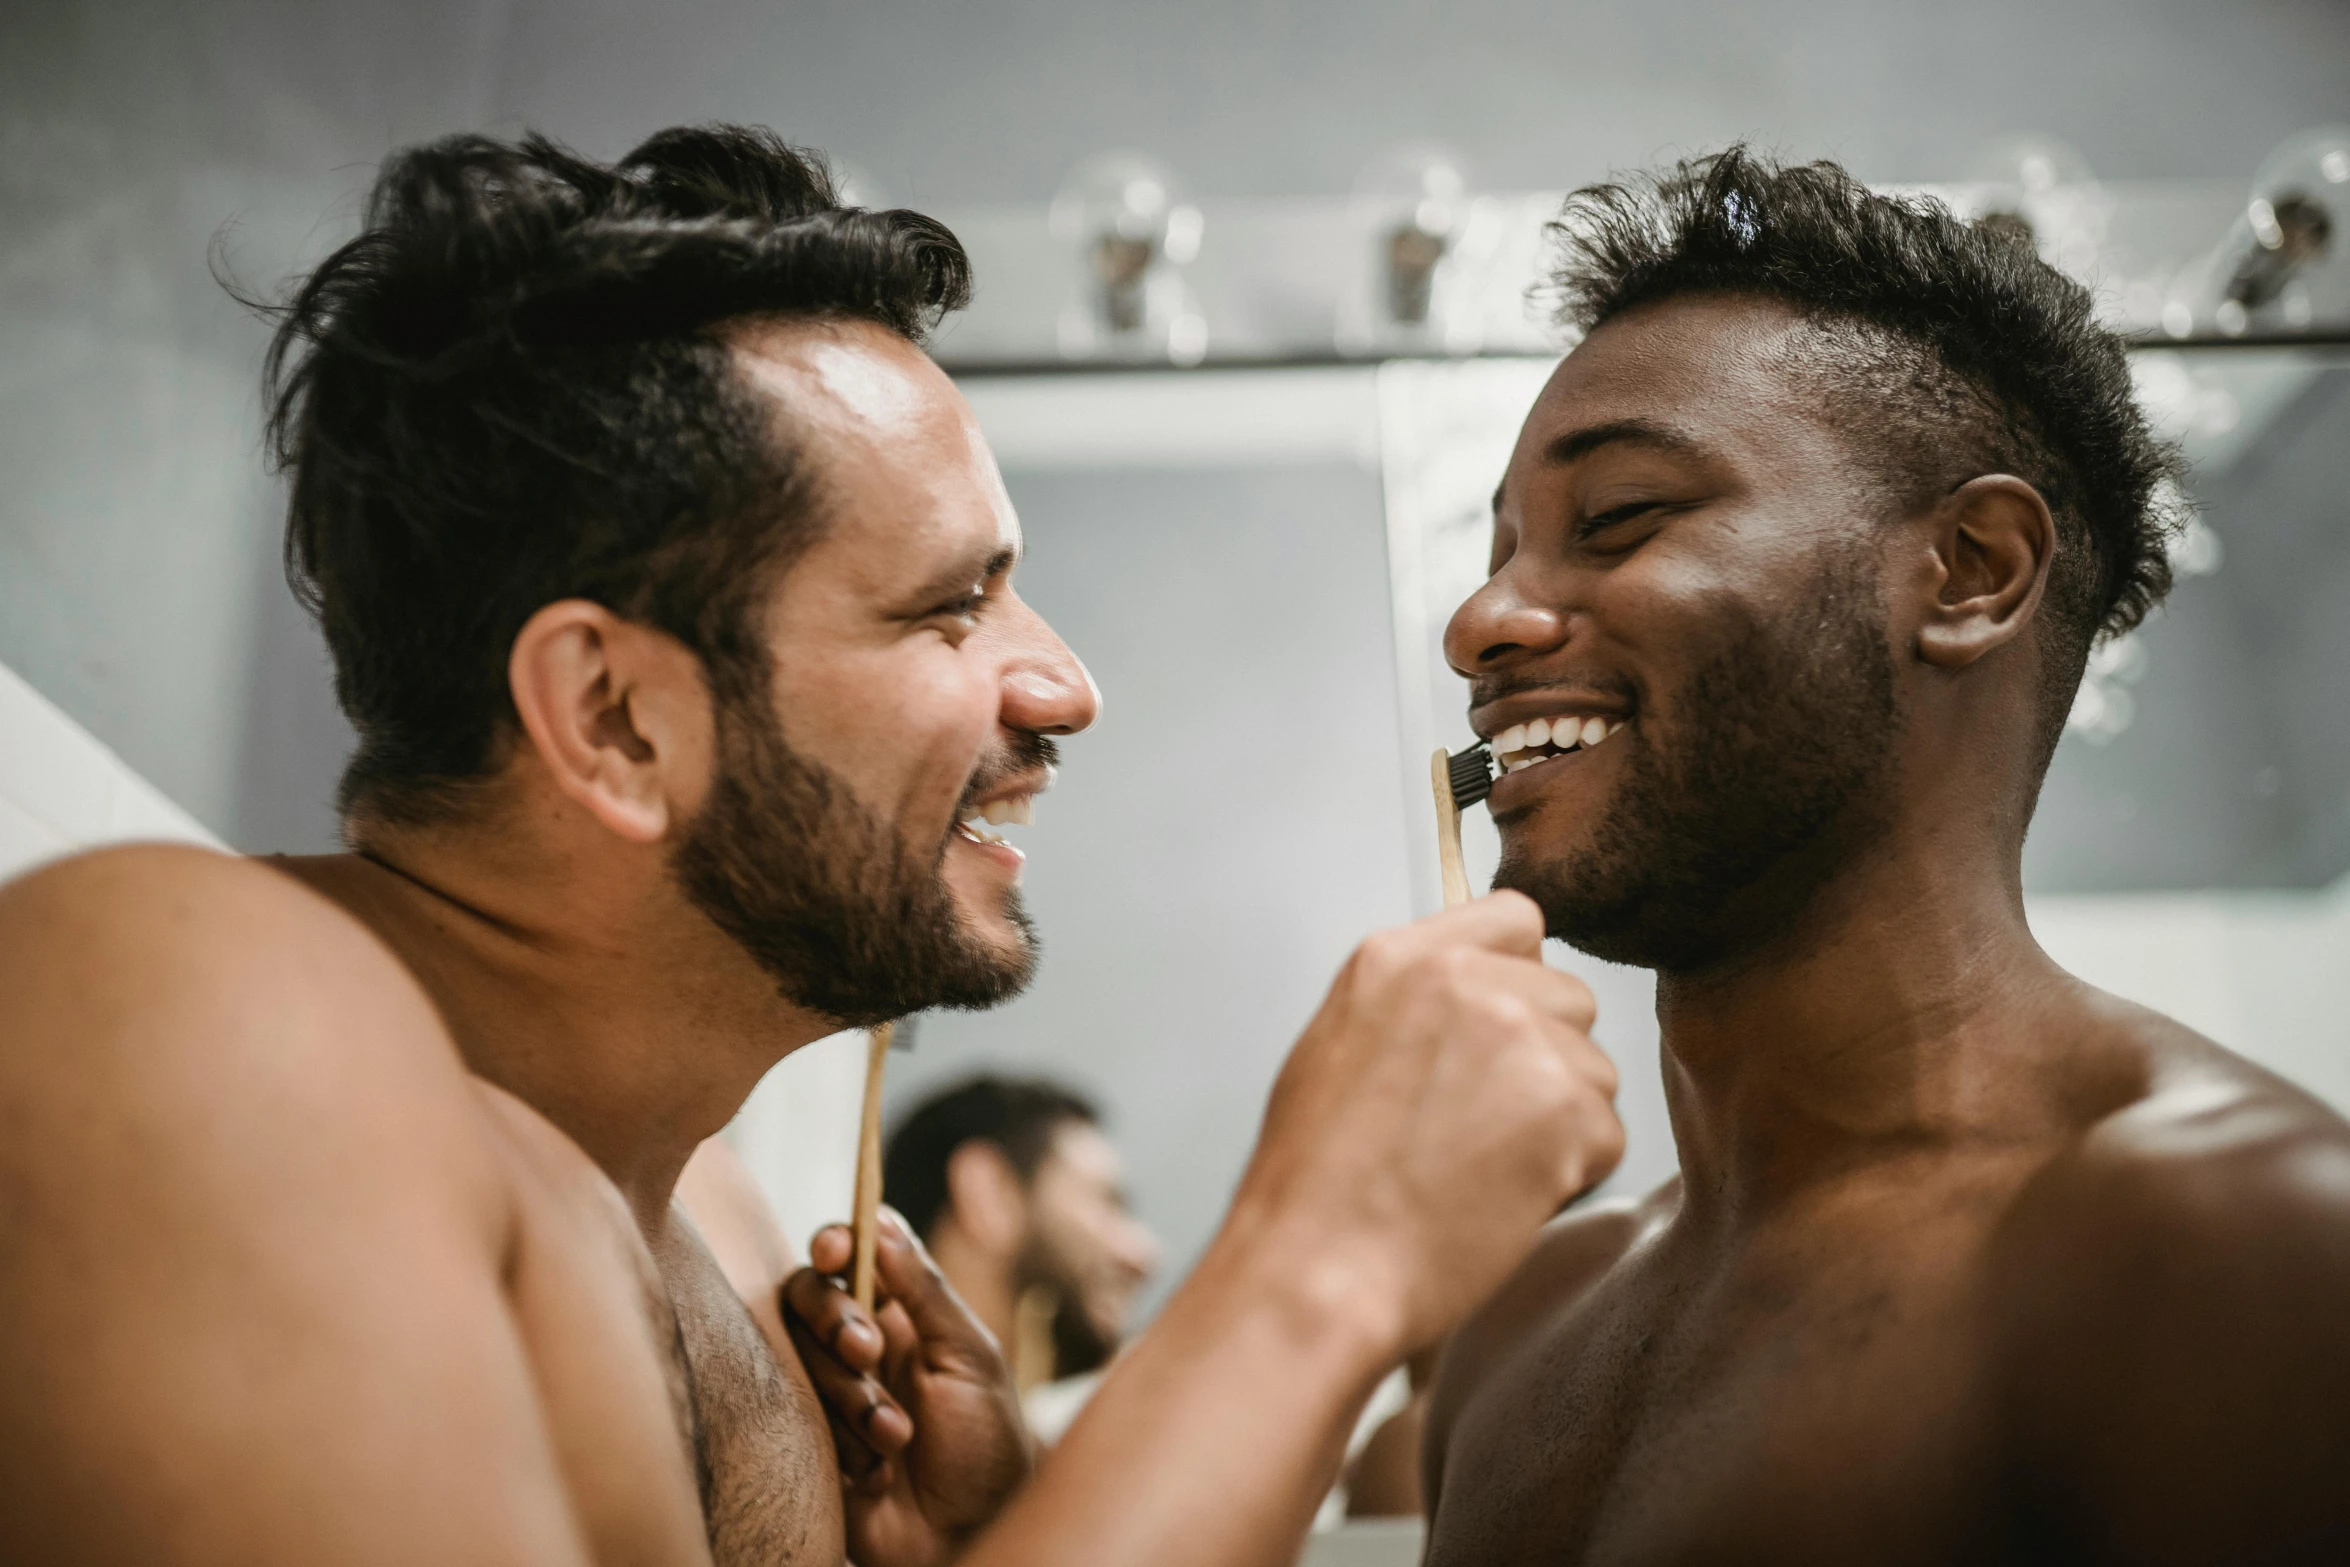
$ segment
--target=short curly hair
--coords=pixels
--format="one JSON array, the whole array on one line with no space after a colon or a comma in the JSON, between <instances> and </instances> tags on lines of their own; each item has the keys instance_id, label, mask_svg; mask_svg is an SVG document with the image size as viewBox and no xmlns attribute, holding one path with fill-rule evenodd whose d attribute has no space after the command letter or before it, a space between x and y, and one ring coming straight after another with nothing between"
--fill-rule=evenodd
<instances>
[{"instance_id":1,"label":"short curly hair","mask_svg":"<svg viewBox=\"0 0 2350 1567\"><path fill-rule=\"evenodd\" d=\"M2041 762L2054 750L2093 642L2135 628L2171 588L2168 544L2179 523L2181 457L2155 436L2136 400L2124 342L2096 322L2089 291L2040 259L2010 225L1967 221L1933 198L1877 194L1831 161L1787 166L1737 146L1645 175L1578 189L1549 229L1554 259L1546 288L1561 325L1586 333L1620 314L1679 295L1744 293L1792 305L1818 328L1810 367L1886 491L1904 505L1924 503L1980 472L2012 472L2040 490L2060 531L2046 599Z\"/></svg>"},{"instance_id":2,"label":"short curly hair","mask_svg":"<svg viewBox=\"0 0 2350 1567\"><path fill-rule=\"evenodd\" d=\"M341 785L342 808L374 822L428 821L450 814L501 759L515 719L505 671L514 636L544 603L578 595L674 635L694 650L722 695L763 672L755 631L758 586L820 531L822 510L788 432L790 413L744 379L724 336L729 323L784 316L869 321L916 342L970 296L969 259L950 231L922 214L845 207L822 160L761 128L717 125L661 131L613 165L590 160L535 134L513 142L464 134L397 152L381 167L359 233L268 312L279 322L265 366L272 454L293 477L284 555L294 591L317 614L335 664L337 695L359 738Z\"/></svg>"}]
</instances>

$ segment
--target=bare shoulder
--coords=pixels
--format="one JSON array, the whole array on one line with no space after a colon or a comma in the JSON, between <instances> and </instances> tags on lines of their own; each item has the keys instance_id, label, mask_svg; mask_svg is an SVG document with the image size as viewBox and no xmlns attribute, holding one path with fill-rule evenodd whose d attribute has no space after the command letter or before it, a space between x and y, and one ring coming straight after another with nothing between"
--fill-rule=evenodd
<instances>
[{"instance_id":1,"label":"bare shoulder","mask_svg":"<svg viewBox=\"0 0 2350 1567\"><path fill-rule=\"evenodd\" d=\"M1430 1395L1426 1452L1434 1464L1462 1407L1495 1368L1537 1332L1597 1286L1641 1237L1663 1223L1678 1204L1678 1178L1645 1197L1593 1204L1552 1220L1528 1258L1495 1295L1464 1321L1446 1344Z\"/></svg>"},{"instance_id":2,"label":"bare shoulder","mask_svg":"<svg viewBox=\"0 0 2350 1567\"><path fill-rule=\"evenodd\" d=\"M2340 1459L2350 1445L2350 1185L2350 1123L2301 1090L2166 1019L2129 1007L2113 1019L2143 1042L2151 1068L2143 1091L2114 1109L2026 1186L1994 1241L1988 1294L1997 1324L1995 1349L2020 1460L2042 1488L2038 1504L2085 1549L2146 1560L2350 1560L2350 1496L2337 1484Z\"/></svg>"},{"instance_id":3,"label":"bare shoulder","mask_svg":"<svg viewBox=\"0 0 2350 1567\"><path fill-rule=\"evenodd\" d=\"M98 850L52 863L0 887L0 954L5 984L26 989L60 988L60 978L107 981L82 999L92 1007L140 1008L164 994L183 1002L188 988L226 1000L248 991L296 1003L324 991L340 1002L354 983L365 987L361 1000L430 1007L391 953L348 914L298 881L257 861L190 846L145 844Z\"/></svg>"},{"instance_id":4,"label":"bare shoulder","mask_svg":"<svg viewBox=\"0 0 2350 1567\"><path fill-rule=\"evenodd\" d=\"M394 1116L471 1122L477 1135L432 1150L466 1168L461 1145L479 1139L479 1109L437 1012L407 970L369 931L335 905L263 863L184 846L142 845L96 852L57 862L0 889L0 1095L89 1095L131 1117L143 1106L170 1106L174 1124L192 1133L238 1121L259 1104L279 1120L299 1109L332 1125Z\"/></svg>"},{"instance_id":5,"label":"bare shoulder","mask_svg":"<svg viewBox=\"0 0 2350 1567\"><path fill-rule=\"evenodd\" d=\"M429 1001L398 961L352 918L270 866L185 848L106 850L51 866L0 889L0 1449L0 1511L26 1559L579 1563L582 1537L508 1294L517 1222L511 1161Z\"/></svg>"},{"instance_id":6,"label":"bare shoulder","mask_svg":"<svg viewBox=\"0 0 2350 1567\"><path fill-rule=\"evenodd\" d=\"M1999 1238L2001 1260L2057 1295L2117 1290L2136 1308L2190 1298L2198 1291L2251 1287L2265 1268L2244 1276L2243 1266L2266 1258L2271 1265L2323 1270L2350 1241L2350 1122L2304 1091L2171 1020L2116 1002L2109 1025L2135 1036L2149 1065L2143 1087L2094 1121L2073 1147L2046 1166L2022 1192ZM2070 1263L2061 1269L2046 1266L2061 1254Z\"/></svg>"}]
</instances>

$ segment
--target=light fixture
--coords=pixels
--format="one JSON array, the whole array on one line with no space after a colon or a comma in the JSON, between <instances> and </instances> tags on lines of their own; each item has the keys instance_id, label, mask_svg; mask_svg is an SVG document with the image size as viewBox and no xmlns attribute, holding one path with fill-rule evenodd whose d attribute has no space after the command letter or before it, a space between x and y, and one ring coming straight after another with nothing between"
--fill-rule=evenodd
<instances>
[{"instance_id":1,"label":"light fixture","mask_svg":"<svg viewBox=\"0 0 2350 1567\"><path fill-rule=\"evenodd\" d=\"M2282 143L2259 164L2243 209L2222 241L2202 262L2184 272L2165 309L2163 328L2175 338L2206 330L2232 337L2255 331L2285 333L2350 323L2350 125L2332 124L2305 130Z\"/></svg>"},{"instance_id":2,"label":"light fixture","mask_svg":"<svg viewBox=\"0 0 2350 1567\"><path fill-rule=\"evenodd\" d=\"M2258 169L2241 226L2243 233L2223 288L2220 309L2241 312L2234 329L2244 331L2251 321L2271 314L2288 330L2306 329L2321 317L2330 324L2350 317L2350 156L2350 126L2329 125L2302 132L2274 149Z\"/></svg>"},{"instance_id":3,"label":"light fixture","mask_svg":"<svg viewBox=\"0 0 2350 1567\"><path fill-rule=\"evenodd\" d=\"M1138 152L1109 152L1087 159L1072 172L1051 204L1049 220L1053 235L1070 249L1073 260L1072 296L1059 315L1058 342L1064 358L1119 358L1195 364L1206 355L1208 327L1182 271L1199 253L1204 227L1200 209L1181 199L1176 179L1163 165Z\"/></svg>"},{"instance_id":4,"label":"light fixture","mask_svg":"<svg viewBox=\"0 0 2350 1567\"><path fill-rule=\"evenodd\" d=\"M1353 286L1341 297L1336 324L1336 345L1344 352L1363 353L1411 347L1448 353L1473 352L1479 345L1478 320L1462 266L1477 212L1463 160L1440 145L1417 143L1392 147L1371 160L1358 175L1350 204L1353 227L1364 236L1363 265Z\"/></svg>"},{"instance_id":5,"label":"light fixture","mask_svg":"<svg viewBox=\"0 0 2350 1567\"><path fill-rule=\"evenodd\" d=\"M2043 133L2027 132L2000 137L1979 147L1966 164L1963 179L1975 189L1969 215L1984 226L2006 232L2034 246L2043 260L2081 281L2090 278L2104 244L2112 204L2084 157L2068 143Z\"/></svg>"}]
</instances>

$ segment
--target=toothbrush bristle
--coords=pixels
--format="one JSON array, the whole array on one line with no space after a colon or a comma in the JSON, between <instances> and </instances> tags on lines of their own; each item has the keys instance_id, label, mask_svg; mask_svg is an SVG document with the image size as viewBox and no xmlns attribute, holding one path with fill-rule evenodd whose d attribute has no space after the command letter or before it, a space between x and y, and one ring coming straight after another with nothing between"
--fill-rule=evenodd
<instances>
[{"instance_id":1,"label":"toothbrush bristle","mask_svg":"<svg viewBox=\"0 0 2350 1567\"><path fill-rule=\"evenodd\" d=\"M1455 806L1462 809L1485 799L1489 793L1493 782L1492 754L1487 744L1479 742L1461 752L1448 756L1448 768L1451 790Z\"/></svg>"}]
</instances>

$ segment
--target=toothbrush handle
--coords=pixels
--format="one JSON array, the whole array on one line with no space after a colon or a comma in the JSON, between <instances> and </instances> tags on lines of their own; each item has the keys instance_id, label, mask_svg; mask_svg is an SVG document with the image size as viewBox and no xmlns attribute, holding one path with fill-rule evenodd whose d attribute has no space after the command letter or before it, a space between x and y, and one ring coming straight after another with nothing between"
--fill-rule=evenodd
<instances>
[{"instance_id":1,"label":"toothbrush handle","mask_svg":"<svg viewBox=\"0 0 2350 1567\"><path fill-rule=\"evenodd\" d=\"M1448 753L1440 747L1434 752L1431 764L1444 904L1449 908L1467 902L1471 894L1463 862L1460 835L1460 813L1453 794Z\"/></svg>"},{"instance_id":2,"label":"toothbrush handle","mask_svg":"<svg viewBox=\"0 0 2350 1567\"><path fill-rule=\"evenodd\" d=\"M894 1024L884 1023L870 1031L859 1142L852 1225L854 1253L852 1288L856 1303L870 1313L874 1301L876 1226L882 1186L881 1125L882 1081Z\"/></svg>"}]
</instances>

